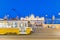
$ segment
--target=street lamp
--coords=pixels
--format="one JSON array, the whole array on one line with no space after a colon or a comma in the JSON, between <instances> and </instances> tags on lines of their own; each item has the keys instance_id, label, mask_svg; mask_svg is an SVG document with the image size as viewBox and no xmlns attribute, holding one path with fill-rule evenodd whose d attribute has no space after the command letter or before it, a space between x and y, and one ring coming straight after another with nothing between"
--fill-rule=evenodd
<instances>
[{"instance_id":1,"label":"street lamp","mask_svg":"<svg viewBox=\"0 0 60 40\"><path fill-rule=\"evenodd\" d=\"M57 14L60 15L60 13Z\"/></svg>"},{"instance_id":2,"label":"street lamp","mask_svg":"<svg viewBox=\"0 0 60 40\"><path fill-rule=\"evenodd\" d=\"M48 15L46 13L45 17L46 15L45 22L47 25L47 17Z\"/></svg>"},{"instance_id":3,"label":"street lamp","mask_svg":"<svg viewBox=\"0 0 60 40\"><path fill-rule=\"evenodd\" d=\"M60 16L60 13L57 14ZM60 19L59 18L59 20L60 20Z\"/></svg>"},{"instance_id":4,"label":"street lamp","mask_svg":"<svg viewBox=\"0 0 60 40\"><path fill-rule=\"evenodd\" d=\"M47 14L44 16L49 16Z\"/></svg>"},{"instance_id":5,"label":"street lamp","mask_svg":"<svg viewBox=\"0 0 60 40\"><path fill-rule=\"evenodd\" d=\"M55 16L53 14L52 19L52 25L55 19Z\"/></svg>"},{"instance_id":6,"label":"street lamp","mask_svg":"<svg viewBox=\"0 0 60 40\"><path fill-rule=\"evenodd\" d=\"M60 13L57 14L60 16ZM58 20L60 21L60 17Z\"/></svg>"}]
</instances>

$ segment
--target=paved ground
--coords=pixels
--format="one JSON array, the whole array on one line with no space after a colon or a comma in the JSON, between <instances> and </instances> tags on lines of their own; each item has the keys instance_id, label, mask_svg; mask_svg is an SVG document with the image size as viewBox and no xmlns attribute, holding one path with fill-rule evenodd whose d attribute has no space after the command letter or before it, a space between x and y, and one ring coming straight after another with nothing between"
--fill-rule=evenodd
<instances>
[{"instance_id":1,"label":"paved ground","mask_svg":"<svg viewBox=\"0 0 60 40\"><path fill-rule=\"evenodd\" d=\"M38 29L33 29L35 30L32 34L28 35L0 35L0 40L60 40L60 30L54 29L44 29L36 28Z\"/></svg>"}]
</instances>

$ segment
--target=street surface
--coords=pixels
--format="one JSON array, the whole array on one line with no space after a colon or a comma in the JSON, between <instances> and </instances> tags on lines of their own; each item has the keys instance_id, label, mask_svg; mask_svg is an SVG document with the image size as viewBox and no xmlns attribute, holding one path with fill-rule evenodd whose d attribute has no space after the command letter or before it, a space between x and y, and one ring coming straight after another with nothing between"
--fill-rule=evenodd
<instances>
[{"instance_id":1,"label":"street surface","mask_svg":"<svg viewBox=\"0 0 60 40\"><path fill-rule=\"evenodd\" d=\"M29 35L0 35L0 40L60 40L60 30L56 29L46 29L48 28L43 29L39 28L35 28L34 31L35 32L33 32Z\"/></svg>"}]
</instances>

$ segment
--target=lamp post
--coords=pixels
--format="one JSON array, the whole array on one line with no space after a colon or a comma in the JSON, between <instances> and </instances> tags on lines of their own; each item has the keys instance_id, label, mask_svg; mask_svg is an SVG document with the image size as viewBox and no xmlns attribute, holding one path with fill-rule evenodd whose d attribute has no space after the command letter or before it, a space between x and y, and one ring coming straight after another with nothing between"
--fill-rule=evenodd
<instances>
[{"instance_id":1,"label":"lamp post","mask_svg":"<svg viewBox=\"0 0 60 40\"><path fill-rule=\"evenodd\" d=\"M57 14L60 16L60 13ZM59 20L60 22L60 19ZM59 22L59 24L60 24L60 23ZM60 27L59 28L60 30Z\"/></svg>"},{"instance_id":2,"label":"lamp post","mask_svg":"<svg viewBox=\"0 0 60 40\"><path fill-rule=\"evenodd\" d=\"M57 14L60 16L60 13ZM60 22L60 19L59 20Z\"/></svg>"},{"instance_id":3,"label":"lamp post","mask_svg":"<svg viewBox=\"0 0 60 40\"><path fill-rule=\"evenodd\" d=\"M57 14L60 15L60 13Z\"/></svg>"},{"instance_id":4,"label":"lamp post","mask_svg":"<svg viewBox=\"0 0 60 40\"><path fill-rule=\"evenodd\" d=\"M54 23L55 17L53 14L52 19L52 25Z\"/></svg>"},{"instance_id":5,"label":"lamp post","mask_svg":"<svg viewBox=\"0 0 60 40\"><path fill-rule=\"evenodd\" d=\"M46 13L45 17L46 15L45 22L47 25L47 17L48 15Z\"/></svg>"},{"instance_id":6,"label":"lamp post","mask_svg":"<svg viewBox=\"0 0 60 40\"><path fill-rule=\"evenodd\" d=\"M60 13L57 14L60 16ZM60 20L60 19L59 18L59 20Z\"/></svg>"}]
</instances>

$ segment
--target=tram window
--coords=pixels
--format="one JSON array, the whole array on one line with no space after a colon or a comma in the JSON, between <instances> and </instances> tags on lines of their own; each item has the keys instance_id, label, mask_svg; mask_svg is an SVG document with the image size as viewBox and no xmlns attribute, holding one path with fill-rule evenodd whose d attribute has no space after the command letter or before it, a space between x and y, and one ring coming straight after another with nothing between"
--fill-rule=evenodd
<instances>
[{"instance_id":1,"label":"tram window","mask_svg":"<svg viewBox=\"0 0 60 40\"><path fill-rule=\"evenodd\" d=\"M9 21L7 22L8 28L11 28L11 21Z\"/></svg>"},{"instance_id":2,"label":"tram window","mask_svg":"<svg viewBox=\"0 0 60 40\"><path fill-rule=\"evenodd\" d=\"M21 22L20 25L20 27L25 27L27 25L23 22Z\"/></svg>"},{"instance_id":3,"label":"tram window","mask_svg":"<svg viewBox=\"0 0 60 40\"><path fill-rule=\"evenodd\" d=\"M27 26L26 22L25 25L26 26Z\"/></svg>"},{"instance_id":4,"label":"tram window","mask_svg":"<svg viewBox=\"0 0 60 40\"><path fill-rule=\"evenodd\" d=\"M28 27L28 23L25 23L25 26Z\"/></svg>"},{"instance_id":5,"label":"tram window","mask_svg":"<svg viewBox=\"0 0 60 40\"><path fill-rule=\"evenodd\" d=\"M2 23L0 23L0 27L2 27Z\"/></svg>"},{"instance_id":6,"label":"tram window","mask_svg":"<svg viewBox=\"0 0 60 40\"><path fill-rule=\"evenodd\" d=\"M26 25L27 24L23 23L23 27L26 27Z\"/></svg>"},{"instance_id":7,"label":"tram window","mask_svg":"<svg viewBox=\"0 0 60 40\"><path fill-rule=\"evenodd\" d=\"M16 28L18 24L16 23L18 22L15 22L15 26Z\"/></svg>"},{"instance_id":8,"label":"tram window","mask_svg":"<svg viewBox=\"0 0 60 40\"><path fill-rule=\"evenodd\" d=\"M17 27L17 22L12 22L12 24L13 26L11 27L15 27L13 28Z\"/></svg>"},{"instance_id":9,"label":"tram window","mask_svg":"<svg viewBox=\"0 0 60 40\"><path fill-rule=\"evenodd\" d=\"M24 26L22 25L24 24L20 23L20 27Z\"/></svg>"},{"instance_id":10,"label":"tram window","mask_svg":"<svg viewBox=\"0 0 60 40\"><path fill-rule=\"evenodd\" d=\"M12 21L11 27L13 28L13 23Z\"/></svg>"}]
</instances>

